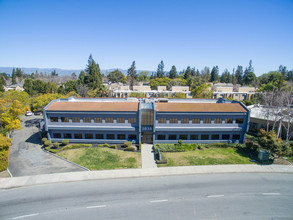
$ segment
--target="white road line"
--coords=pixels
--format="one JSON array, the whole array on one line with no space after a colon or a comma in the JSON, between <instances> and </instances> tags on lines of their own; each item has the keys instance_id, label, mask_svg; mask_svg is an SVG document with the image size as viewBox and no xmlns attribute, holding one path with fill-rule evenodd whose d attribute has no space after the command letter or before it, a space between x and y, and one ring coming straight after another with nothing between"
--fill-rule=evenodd
<instances>
[{"instance_id":1,"label":"white road line","mask_svg":"<svg viewBox=\"0 0 293 220\"><path fill-rule=\"evenodd\" d=\"M13 219L18 219L30 217L39 215L39 213L36 213L27 215L19 216L12 218Z\"/></svg>"},{"instance_id":2,"label":"white road line","mask_svg":"<svg viewBox=\"0 0 293 220\"><path fill-rule=\"evenodd\" d=\"M262 193L262 195L280 195L280 193Z\"/></svg>"},{"instance_id":3,"label":"white road line","mask_svg":"<svg viewBox=\"0 0 293 220\"><path fill-rule=\"evenodd\" d=\"M165 199L167 200L156 200L150 201L150 203L154 203L167 202L169 200Z\"/></svg>"},{"instance_id":4,"label":"white road line","mask_svg":"<svg viewBox=\"0 0 293 220\"><path fill-rule=\"evenodd\" d=\"M91 206L85 207L89 209L96 208L105 208L107 206L105 205L100 205L98 206Z\"/></svg>"},{"instance_id":5,"label":"white road line","mask_svg":"<svg viewBox=\"0 0 293 220\"><path fill-rule=\"evenodd\" d=\"M221 197L224 197L224 195L210 195L206 197L210 198Z\"/></svg>"}]
</instances>

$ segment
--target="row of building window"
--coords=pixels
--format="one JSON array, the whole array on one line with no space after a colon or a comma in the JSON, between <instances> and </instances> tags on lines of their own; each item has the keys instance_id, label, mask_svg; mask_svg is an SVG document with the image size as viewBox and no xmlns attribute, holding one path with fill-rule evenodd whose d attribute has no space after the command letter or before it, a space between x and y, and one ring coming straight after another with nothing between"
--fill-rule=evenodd
<instances>
[{"instance_id":1,"label":"row of building window","mask_svg":"<svg viewBox=\"0 0 293 220\"><path fill-rule=\"evenodd\" d=\"M182 123L180 124L189 124L190 120L188 119L190 118L181 118L180 122ZM215 118L214 120L214 124L221 124L223 123L223 119L221 118ZM201 119L199 118L194 118L191 120L192 122L192 124L200 124ZM178 118L170 118L169 121L170 124L177 124L178 122ZM159 124L165 124L167 123L167 119L165 118L159 118L158 121ZM212 119L210 118L204 118L203 121L204 124L210 124L212 121ZM233 122L233 118L227 118L224 120L226 124L232 124ZM243 124L244 120L243 118L236 118L235 121L238 124Z\"/></svg>"},{"instance_id":2,"label":"row of building window","mask_svg":"<svg viewBox=\"0 0 293 220\"><path fill-rule=\"evenodd\" d=\"M69 133L64 133L63 136L64 139L110 139L129 140L136 140L137 136L134 134L128 134L128 139L127 137L126 139L127 135L125 134L117 134L117 137L115 137L115 134L99 134L85 133L83 138L83 135L80 133L73 133L75 134ZM53 138L62 138L62 134L60 133L53 133Z\"/></svg>"},{"instance_id":3,"label":"row of building window","mask_svg":"<svg viewBox=\"0 0 293 220\"><path fill-rule=\"evenodd\" d=\"M80 123L81 119L80 117L71 117L72 123ZM107 117L104 119L105 121L105 123L114 123L114 118L112 117ZM91 117L83 117L82 120L83 123L91 123ZM92 120L94 120L94 123L102 123L103 121L103 119L100 117L96 117ZM116 122L119 123L125 123L125 118L121 117L117 117L119 118L116 118ZM61 117L61 122L70 122L70 121L69 117ZM128 123L134 124L135 122L136 124L136 118L128 118ZM58 122L58 117L50 117L50 121L53 122Z\"/></svg>"},{"instance_id":4,"label":"row of building window","mask_svg":"<svg viewBox=\"0 0 293 220\"><path fill-rule=\"evenodd\" d=\"M220 140L220 134L211 134L213 135L205 134L200 134L202 135L194 134L189 134L191 135L184 134L180 134L177 139L177 135L176 134L172 135L158 134L157 136L157 140L166 140L167 137L167 140L178 140L178 139L185 140ZM230 134L223 134L221 138L221 140L230 140ZM232 139L234 140L238 140L240 139L240 135L238 134L232 134ZM189 135L189 139L188 138Z\"/></svg>"}]
</instances>

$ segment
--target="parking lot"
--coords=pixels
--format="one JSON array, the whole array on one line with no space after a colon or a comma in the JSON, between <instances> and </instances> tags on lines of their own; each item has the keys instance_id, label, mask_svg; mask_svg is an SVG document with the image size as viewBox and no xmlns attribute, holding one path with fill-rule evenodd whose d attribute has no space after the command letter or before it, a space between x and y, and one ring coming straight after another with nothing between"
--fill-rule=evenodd
<instances>
[{"instance_id":1,"label":"parking lot","mask_svg":"<svg viewBox=\"0 0 293 220\"><path fill-rule=\"evenodd\" d=\"M10 149L9 162L9 170L14 177L21 176L57 173L79 171L83 171L83 169L65 161L45 152L41 148L41 139L39 134L38 123L42 120L42 116L34 116L25 116L21 117L22 130L13 131L12 141L12 145Z\"/></svg>"}]
</instances>

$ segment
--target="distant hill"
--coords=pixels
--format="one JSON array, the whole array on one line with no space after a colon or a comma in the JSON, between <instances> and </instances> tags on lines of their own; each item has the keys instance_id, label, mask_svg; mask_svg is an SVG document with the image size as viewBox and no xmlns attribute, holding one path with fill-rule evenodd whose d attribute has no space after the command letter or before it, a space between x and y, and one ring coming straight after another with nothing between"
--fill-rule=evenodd
<instances>
[{"instance_id":1,"label":"distant hill","mask_svg":"<svg viewBox=\"0 0 293 220\"><path fill-rule=\"evenodd\" d=\"M16 67L21 69L25 74L30 74L37 71L40 73L45 73L50 74L54 69L59 76L70 75L73 73L77 74L75 75L79 75L79 73L84 69L69 69L51 68L30 68ZM10 75L12 72L13 68L17 68L15 67L0 67L0 73L4 72ZM111 69L101 70L101 73L106 75L108 73L117 69L117 68L113 68ZM127 75L127 70L120 69L118 67L118 70L120 70L123 74ZM137 70L137 72L140 72L144 70L142 70ZM154 71L149 71L151 75Z\"/></svg>"}]
</instances>

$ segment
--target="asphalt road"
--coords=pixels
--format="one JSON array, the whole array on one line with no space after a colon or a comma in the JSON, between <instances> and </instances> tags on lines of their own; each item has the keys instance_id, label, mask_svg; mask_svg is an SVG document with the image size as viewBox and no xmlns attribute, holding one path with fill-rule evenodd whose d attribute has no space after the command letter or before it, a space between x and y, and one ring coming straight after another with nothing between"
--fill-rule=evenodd
<instances>
[{"instance_id":1,"label":"asphalt road","mask_svg":"<svg viewBox=\"0 0 293 220\"><path fill-rule=\"evenodd\" d=\"M9 170L14 177L32 175L44 174L57 173L79 171L83 171L83 169L49 154L45 152L41 149L41 139L36 126L43 116L23 116L21 119L22 129L14 131L13 136L12 146L10 147L9 162Z\"/></svg>"},{"instance_id":2,"label":"asphalt road","mask_svg":"<svg viewBox=\"0 0 293 220\"><path fill-rule=\"evenodd\" d=\"M137 219L141 220L148 219L181 219L255 219L259 220L266 219L293 219L293 174L237 174L220 174L156 177L91 181L51 184L5 190L0 190L0 219L85 219Z\"/></svg>"}]
</instances>

